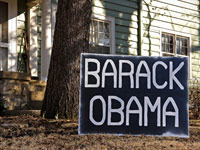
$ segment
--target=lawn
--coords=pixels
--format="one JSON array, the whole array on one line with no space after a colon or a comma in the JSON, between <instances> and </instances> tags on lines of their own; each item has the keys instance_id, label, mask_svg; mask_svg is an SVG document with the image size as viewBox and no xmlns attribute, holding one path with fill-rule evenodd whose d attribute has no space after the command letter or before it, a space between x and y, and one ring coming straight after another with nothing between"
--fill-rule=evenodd
<instances>
[{"instance_id":1,"label":"lawn","mask_svg":"<svg viewBox=\"0 0 200 150\"><path fill-rule=\"evenodd\" d=\"M126 136L106 135L78 135L78 124L75 122L71 122L67 120L49 120L38 117L27 115L22 116L8 117L0 117L0 149L10 150L11 149L15 150L20 149L28 150L31 149L53 149L51 150L60 149L67 149L71 150L75 149L82 149L89 150L93 149L97 150L101 149L105 150L116 149L130 150L134 149L146 149L150 150L155 149L192 149L190 150L200 149L200 121L196 120L190 120L190 138L186 139L187 138L163 137L141 136L124 135Z\"/></svg>"}]
</instances>

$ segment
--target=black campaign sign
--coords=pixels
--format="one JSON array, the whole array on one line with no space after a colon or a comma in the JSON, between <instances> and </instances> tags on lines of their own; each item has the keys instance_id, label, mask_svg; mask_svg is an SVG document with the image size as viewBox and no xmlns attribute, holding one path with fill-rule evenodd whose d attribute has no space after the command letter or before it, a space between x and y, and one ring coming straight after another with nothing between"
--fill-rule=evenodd
<instances>
[{"instance_id":1,"label":"black campaign sign","mask_svg":"<svg viewBox=\"0 0 200 150\"><path fill-rule=\"evenodd\" d=\"M188 62L186 57L181 58L171 57L141 57L112 55L82 54L81 57L81 76L79 119L79 134L88 134L101 133L114 134L153 135L168 136L189 137L188 121L189 123L188 114L188 86L187 82L188 78Z\"/></svg>"}]
</instances>

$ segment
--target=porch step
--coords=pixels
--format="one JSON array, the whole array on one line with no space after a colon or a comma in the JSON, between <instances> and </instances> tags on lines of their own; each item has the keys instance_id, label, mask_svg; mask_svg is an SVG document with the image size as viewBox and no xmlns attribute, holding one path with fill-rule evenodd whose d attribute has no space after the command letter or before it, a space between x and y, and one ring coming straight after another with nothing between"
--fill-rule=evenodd
<instances>
[{"instance_id":1,"label":"porch step","mask_svg":"<svg viewBox=\"0 0 200 150\"><path fill-rule=\"evenodd\" d=\"M3 113L4 116L12 116L27 115L40 116L40 112L42 111L39 110L4 110Z\"/></svg>"}]
</instances>

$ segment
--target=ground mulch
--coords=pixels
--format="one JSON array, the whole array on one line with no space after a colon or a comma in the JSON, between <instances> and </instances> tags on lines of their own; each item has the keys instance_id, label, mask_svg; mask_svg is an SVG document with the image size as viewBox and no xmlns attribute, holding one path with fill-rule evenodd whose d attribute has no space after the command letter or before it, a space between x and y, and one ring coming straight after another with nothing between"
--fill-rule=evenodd
<instances>
[{"instance_id":1,"label":"ground mulch","mask_svg":"<svg viewBox=\"0 0 200 150\"><path fill-rule=\"evenodd\" d=\"M50 149L54 150L58 149L77 150L81 149L86 150L102 150L118 149L125 150L137 150L149 149L147 150L158 149L182 150L187 149L196 150L200 150L200 121L196 120L190 120L190 138L161 137L143 136L135 136L127 135L123 136L109 135L78 135L78 123L65 120L52 120L44 119L40 117L36 117L28 115L22 115L24 116L4 117L0 117L0 149L11 150L23 149L24 150Z\"/></svg>"}]
</instances>

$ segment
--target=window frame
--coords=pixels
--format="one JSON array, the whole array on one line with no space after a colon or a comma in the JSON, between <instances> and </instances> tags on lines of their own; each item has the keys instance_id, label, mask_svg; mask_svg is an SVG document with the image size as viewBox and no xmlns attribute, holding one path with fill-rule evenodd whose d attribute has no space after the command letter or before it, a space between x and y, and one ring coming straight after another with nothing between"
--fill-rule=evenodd
<instances>
[{"instance_id":1,"label":"window frame","mask_svg":"<svg viewBox=\"0 0 200 150\"><path fill-rule=\"evenodd\" d=\"M180 32L168 30L164 30L164 29L160 31L160 56L163 57L163 54L170 54L168 55L172 54L173 55L168 57L188 57L188 73L189 71L188 75L189 75L188 79L192 79L192 70L191 55L192 57L191 53L192 41L191 41L192 39L190 34L188 34ZM162 34L164 33L169 35L173 35L174 36L175 44L173 47L174 51L174 53L170 53L164 52L162 50ZM185 55L177 54L176 49L176 38L177 36L180 37L188 38L188 46L187 55Z\"/></svg>"},{"instance_id":2,"label":"window frame","mask_svg":"<svg viewBox=\"0 0 200 150\"><path fill-rule=\"evenodd\" d=\"M110 16L106 16L94 14L92 14L91 19L95 20L99 21L97 20L104 22L109 23L110 27L109 25L110 32L109 30L110 45L111 46L107 46L110 47L110 54L114 54L116 53L115 50L115 18ZM107 45L99 44L97 45L101 46L105 46ZM96 44L94 43L88 42L91 44Z\"/></svg>"}]
</instances>

